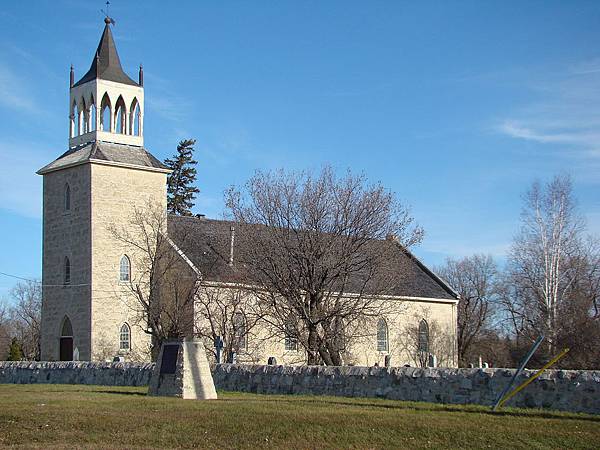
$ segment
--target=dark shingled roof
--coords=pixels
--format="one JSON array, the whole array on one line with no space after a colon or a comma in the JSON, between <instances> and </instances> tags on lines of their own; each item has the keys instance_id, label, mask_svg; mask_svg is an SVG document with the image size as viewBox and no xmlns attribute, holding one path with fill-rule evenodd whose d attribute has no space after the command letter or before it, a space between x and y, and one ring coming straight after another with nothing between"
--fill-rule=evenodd
<instances>
[{"instance_id":1,"label":"dark shingled roof","mask_svg":"<svg viewBox=\"0 0 600 450\"><path fill-rule=\"evenodd\" d=\"M90 68L88 71L73 87L81 85L92 80L99 79L107 80L137 86L140 85L133 80L123 71L112 34L109 23L106 23L102 36Z\"/></svg>"},{"instance_id":2,"label":"dark shingled roof","mask_svg":"<svg viewBox=\"0 0 600 450\"><path fill-rule=\"evenodd\" d=\"M168 170L164 165L143 147L98 141L95 141L74 147L70 149L54 161L41 169L37 173L42 174L63 168L68 167L90 161L104 161L157 169L163 169Z\"/></svg>"},{"instance_id":3,"label":"dark shingled roof","mask_svg":"<svg viewBox=\"0 0 600 450\"><path fill-rule=\"evenodd\" d=\"M168 215L168 233L171 238L202 274L203 278L210 281L236 282L241 279L236 267L228 265L230 250L230 229L234 222L219 220L214 220L201 217L187 217ZM408 251L398 243L390 241L378 241L376 245L394 245L396 250L392 253L393 267L397 267L398 278L390 293L397 296L418 297L437 299L457 299L457 294L442 280L438 277ZM239 240L240 227L236 227L236 241Z\"/></svg>"}]
</instances>

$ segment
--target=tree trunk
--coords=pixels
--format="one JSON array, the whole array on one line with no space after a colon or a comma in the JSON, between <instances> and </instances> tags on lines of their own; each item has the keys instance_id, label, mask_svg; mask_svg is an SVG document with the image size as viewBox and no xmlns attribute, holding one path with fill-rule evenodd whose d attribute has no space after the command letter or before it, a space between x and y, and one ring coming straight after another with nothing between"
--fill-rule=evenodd
<instances>
[{"instance_id":1,"label":"tree trunk","mask_svg":"<svg viewBox=\"0 0 600 450\"><path fill-rule=\"evenodd\" d=\"M316 326L310 324L308 331L308 345L307 354L308 352L307 363L309 365L318 365L320 361L319 354L318 336Z\"/></svg>"}]
</instances>

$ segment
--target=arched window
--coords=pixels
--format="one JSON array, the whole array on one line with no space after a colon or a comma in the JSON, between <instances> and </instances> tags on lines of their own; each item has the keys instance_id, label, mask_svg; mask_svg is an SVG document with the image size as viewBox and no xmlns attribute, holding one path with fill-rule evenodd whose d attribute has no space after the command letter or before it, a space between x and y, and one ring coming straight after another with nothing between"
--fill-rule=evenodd
<instances>
[{"instance_id":1,"label":"arched window","mask_svg":"<svg viewBox=\"0 0 600 450\"><path fill-rule=\"evenodd\" d=\"M129 324L125 323L121 326L120 330L119 337L120 346L119 344L119 349L122 351L127 351L131 349L131 336Z\"/></svg>"},{"instance_id":2,"label":"arched window","mask_svg":"<svg viewBox=\"0 0 600 450\"><path fill-rule=\"evenodd\" d=\"M119 280L123 282L127 282L131 280L131 268L130 259L125 255L123 255L120 261L120 263Z\"/></svg>"},{"instance_id":3,"label":"arched window","mask_svg":"<svg viewBox=\"0 0 600 450\"><path fill-rule=\"evenodd\" d=\"M246 318L243 312L239 311L234 314L233 321L233 351L242 351L247 349L247 329Z\"/></svg>"},{"instance_id":4,"label":"arched window","mask_svg":"<svg viewBox=\"0 0 600 450\"><path fill-rule=\"evenodd\" d=\"M71 192L69 184L66 184L65 188L64 199L64 207L65 211L70 211L71 207Z\"/></svg>"},{"instance_id":5,"label":"arched window","mask_svg":"<svg viewBox=\"0 0 600 450\"><path fill-rule=\"evenodd\" d=\"M126 134L126 110L124 100L120 95L115 105L115 129L116 133L122 134Z\"/></svg>"},{"instance_id":6,"label":"arched window","mask_svg":"<svg viewBox=\"0 0 600 450\"><path fill-rule=\"evenodd\" d=\"M131 105L130 111L130 115L129 124L130 122L129 130L129 134L136 136L140 136L140 130L141 112L139 104L135 97Z\"/></svg>"},{"instance_id":7,"label":"arched window","mask_svg":"<svg viewBox=\"0 0 600 450\"><path fill-rule=\"evenodd\" d=\"M388 332L388 327L385 319L380 318L377 323L377 351L388 351L389 347Z\"/></svg>"},{"instance_id":8,"label":"arched window","mask_svg":"<svg viewBox=\"0 0 600 450\"><path fill-rule=\"evenodd\" d=\"M66 315L63 320L63 323L61 329L61 337L73 337L73 330L72 325L70 320Z\"/></svg>"},{"instance_id":9,"label":"arched window","mask_svg":"<svg viewBox=\"0 0 600 450\"><path fill-rule=\"evenodd\" d=\"M298 338L296 326L297 325L296 321L293 316L289 316L285 324L285 334L284 338L285 340L284 345L286 351L298 351Z\"/></svg>"},{"instance_id":10,"label":"arched window","mask_svg":"<svg viewBox=\"0 0 600 450\"><path fill-rule=\"evenodd\" d=\"M64 262L64 284L70 284L71 280L71 270L70 261L68 257L65 257Z\"/></svg>"},{"instance_id":11,"label":"arched window","mask_svg":"<svg viewBox=\"0 0 600 450\"><path fill-rule=\"evenodd\" d=\"M428 353L429 351L429 327L427 321L424 319L422 319L419 324L418 331L418 348L419 352Z\"/></svg>"},{"instance_id":12,"label":"arched window","mask_svg":"<svg viewBox=\"0 0 600 450\"><path fill-rule=\"evenodd\" d=\"M107 93L105 93L102 99L100 107L100 131L112 132L112 122L111 118L112 116L111 103Z\"/></svg>"}]
</instances>

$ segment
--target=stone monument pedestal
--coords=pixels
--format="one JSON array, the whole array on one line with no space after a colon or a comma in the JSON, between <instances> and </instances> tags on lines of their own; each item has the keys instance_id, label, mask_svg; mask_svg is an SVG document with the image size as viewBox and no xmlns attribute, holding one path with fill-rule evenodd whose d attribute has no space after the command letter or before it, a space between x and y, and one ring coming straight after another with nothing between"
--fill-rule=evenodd
<instances>
[{"instance_id":1,"label":"stone monument pedestal","mask_svg":"<svg viewBox=\"0 0 600 450\"><path fill-rule=\"evenodd\" d=\"M155 396L171 396L186 399L217 399L217 396L212 376L206 355L204 344L198 339L187 339L183 340L163 342L149 385L148 395Z\"/></svg>"}]
</instances>

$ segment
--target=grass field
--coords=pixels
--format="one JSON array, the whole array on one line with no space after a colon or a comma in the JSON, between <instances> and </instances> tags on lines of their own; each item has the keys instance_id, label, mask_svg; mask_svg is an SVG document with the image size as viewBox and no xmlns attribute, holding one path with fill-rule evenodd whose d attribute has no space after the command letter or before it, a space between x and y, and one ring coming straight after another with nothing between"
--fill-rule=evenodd
<instances>
[{"instance_id":1,"label":"grass field","mask_svg":"<svg viewBox=\"0 0 600 450\"><path fill-rule=\"evenodd\" d=\"M512 409L492 414L488 408L476 406L452 406L370 399L351 399L335 397L273 396L233 393L219 393L219 401L196 401L146 397L144 388L128 388L93 386L43 385L0 385L0 446L20 446L42 448L175 448L398 448L559 448L563 449L600 448L600 417L586 415Z\"/></svg>"}]
</instances>

